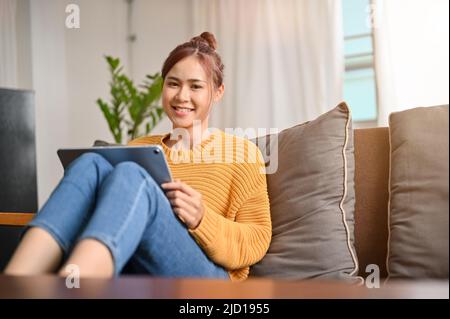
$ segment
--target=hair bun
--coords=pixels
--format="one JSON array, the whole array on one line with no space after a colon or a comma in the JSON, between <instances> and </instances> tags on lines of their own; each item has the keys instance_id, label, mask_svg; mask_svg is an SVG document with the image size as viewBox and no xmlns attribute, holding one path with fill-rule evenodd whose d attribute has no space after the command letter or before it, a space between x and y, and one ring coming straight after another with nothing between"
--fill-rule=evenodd
<instances>
[{"instance_id":1,"label":"hair bun","mask_svg":"<svg viewBox=\"0 0 450 319\"><path fill-rule=\"evenodd\" d=\"M192 42L199 44L205 44L211 48L211 49L216 50L217 46L217 42L213 34L209 32L204 32L199 36L197 36L191 39L191 43Z\"/></svg>"}]
</instances>

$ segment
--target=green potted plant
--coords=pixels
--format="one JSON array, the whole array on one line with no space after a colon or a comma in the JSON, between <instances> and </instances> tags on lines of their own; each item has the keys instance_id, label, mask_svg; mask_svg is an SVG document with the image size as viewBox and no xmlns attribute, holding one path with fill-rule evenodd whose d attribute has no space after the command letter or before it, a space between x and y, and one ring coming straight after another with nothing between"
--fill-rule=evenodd
<instances>
[{"instance_id":1,"label":"green potted plant","mask_svg":"<svg viewBox=\"0 0 450 319\"><path fill-rule=\"evenodd\" d=\"M96 101L107 121L110 130L116 143L120 145L123 141L124 131L127 137L127 142L140 136L149 134L154 127L160 122L164 115L163 109L159 104L162 90L163 80L159 73L152 75L147 75L142 84L137 87L123 72L123 68L120 64L120 59L109 56L104 56L107 62L111 73L110 90L111 97L109 103L100 98Z\"/></svg>"}]
</instances>

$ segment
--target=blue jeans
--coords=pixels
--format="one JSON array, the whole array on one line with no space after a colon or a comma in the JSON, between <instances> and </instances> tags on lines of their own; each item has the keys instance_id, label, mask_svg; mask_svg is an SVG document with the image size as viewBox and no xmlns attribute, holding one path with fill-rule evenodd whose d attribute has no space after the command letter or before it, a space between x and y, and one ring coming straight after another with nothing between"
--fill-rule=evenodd
<instances>
[{"instance_id":1,"label":"blue jeans","mask_svg":"<svg viewBox=\"0 0 450 319\"><path fill-rule=\"evenodd\" d=\"M46 203L28 226L40 227L52 235L62 249L66 259L77 242L86 238L92 238L101 242L111 251L116 276L126 267L134 273L143 273L167 277L192 277L229 278L228 273L209 259L191 236L185 226L173 213L170 203L161 189L143 168L132 162L123 162L114 167L101 156L93 153L86 153L73 162L66 170L64 176Z\"/></svg>"}]
</instances>

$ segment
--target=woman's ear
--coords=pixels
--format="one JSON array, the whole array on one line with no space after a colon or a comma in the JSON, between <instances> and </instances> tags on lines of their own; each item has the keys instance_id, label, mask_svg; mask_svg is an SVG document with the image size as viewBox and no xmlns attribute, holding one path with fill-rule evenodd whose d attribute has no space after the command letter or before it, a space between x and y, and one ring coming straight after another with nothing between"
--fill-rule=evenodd
<instances>
[{"instance_id":1,"label":"woman's ear","mask_svg":"<svg viewBox=\"0 0 450 319\"><path fill-rule=\"evenodd\" d=\"M225 88L224 89L224 84L223 84L218 88L216 89L214 98L214 102L216 103L220 101L223 96Z\"/></svg>"}]
</instances>

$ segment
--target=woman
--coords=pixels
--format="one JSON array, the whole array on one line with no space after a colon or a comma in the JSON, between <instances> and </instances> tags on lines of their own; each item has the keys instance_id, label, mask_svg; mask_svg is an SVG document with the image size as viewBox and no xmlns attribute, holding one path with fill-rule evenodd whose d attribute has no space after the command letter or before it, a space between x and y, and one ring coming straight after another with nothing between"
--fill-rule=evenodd
<instances>
[{"instance_id":1,"label":"woman","mask_svg":"<svg viewBox=\"0 0 450 319\"><path fill-rule=\"evenodd\" d=\"M260 260L267 251L271 237L271 224L266 181L261 158L256 146L247 140L237 138L218 130L208 130L208 119L214 104L222 98L224 91L222 61L216 50L216 41L212 34L206 32L175 48L167 58L162 68L163 84L162 101L164 109L173 126L173 134L138 138L128 144L133 145L159 144L163 147L175 180L159 187L143 168L132 162L125 162L113 167L101 156L91 153L82 155L67 169L63 178L37 216L30 224L20 244L5 270L5 274L20 275L56 272L63 276L69 275L69 265L77 265L81 277L109 277L121 273L126 265L131 272L173 277L204 277L243 280L247 278L250 266ZM255 160L244 161L255 151L258 155Z\"/></svg>"}]
</instances>

